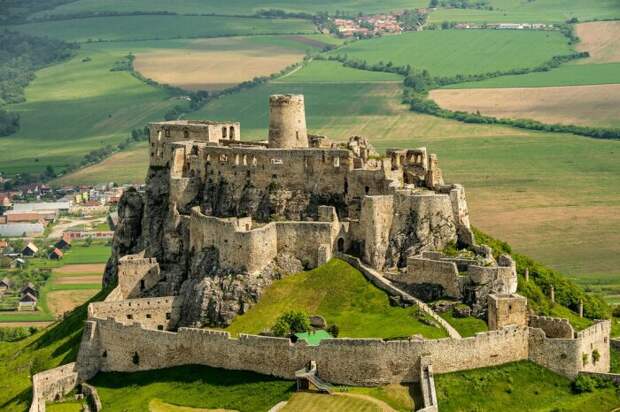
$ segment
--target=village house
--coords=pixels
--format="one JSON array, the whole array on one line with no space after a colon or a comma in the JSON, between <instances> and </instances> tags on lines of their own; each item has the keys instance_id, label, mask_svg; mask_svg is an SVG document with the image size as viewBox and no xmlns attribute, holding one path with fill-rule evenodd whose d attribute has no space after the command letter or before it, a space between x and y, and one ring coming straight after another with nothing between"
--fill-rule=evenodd
<instances>
[{"instance_id":1,"label":"village house","mask_svg":"<svg viewBox=\"0 0 620 412\"><path fill-rule=\"evenodd\" d=\"M24 293L26 294L22 294L22 296L19 301L18 306L18 311L34 311L36 310L37 302L38 300L36 296L30 293Z\"/></svg>"},{"instance_id":2,"label":"village house","mask_svg":"<svg viewBox=\"0 0 620 412\"><path fill-rule=\"evenodd\" d=\"M32 282L28 282L21 288L20 292L22 296L26 294L30 294L34 296L38 296L38 293L33 283Z\"/></svg>"},{"instance_id":3,"label":"village house","mask_svg":"<svg viewBox=\"0 0 620 412\"><path fill-rule=\"evenodd\" d=\"M48 258L51 260L58 260L62 259L64 255L62 251L59 248L55 248L49 253Z\"/></svg>"},{"instance_id":4,"label":"village house","mask_svg":"<svg viewBox=\"0 0 620 412\"><path fill-rule=\"evenodd\" d=\"M22 255L25 256L31 257L37 254L38 252L38 247L33 243L31 242L30 241L22 251Z\"/></svg>"},{"instance_id":5,"label":"village house","mask_svg":"<svg viewBox=\"0 0 620 412\"><path fill-rule=\"evenodd\" d=\"M65 234L64 233L60 240L55 243L55 247L61 250L65 250L70 248L71 246L71 240L69 236Z\"/></svg>"},{"instance_id":6,"label":"village house","mask_svg":"<svg viewBox=\"0 0 620 412\"><path fill-rule=\"evenodd\" d=\"M4 295L11 287L11 282L9 278L6 277L1 280L0 281L0 296Z\"/></svg>"}]
</instances>

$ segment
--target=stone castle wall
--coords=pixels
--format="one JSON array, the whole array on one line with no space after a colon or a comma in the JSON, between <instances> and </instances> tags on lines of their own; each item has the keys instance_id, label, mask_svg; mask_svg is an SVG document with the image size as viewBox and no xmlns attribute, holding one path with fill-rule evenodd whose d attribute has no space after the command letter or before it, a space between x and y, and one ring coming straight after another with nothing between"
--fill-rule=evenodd
<instances>
[{"instance_id":1,"label":"stone castle wall","mask_svg":"<svg viewBox=\"0 0 620 412\"><path fill-rule=\"evenodd\" d=\"M447 297L457 298L461 298L461 285L459 281L459 272L456 263L443 260L435 260L418 257L410 257L407 261L407 271L396 275L391 279L399 283L408 285L419 284L436 284L441 285Z\"/></svg>"},{"instance_id":2,"label":"stone castle wall","mask_svg":"<svg viewBox=\"0 0 620 412\"><path fill-rule=\"evenodd\" d=\"M363 198L360 219L361 236L359 240L363 242L363 256L364 260L374 267L381 268L385 265L387 248L389 243L389 235L393 220L393 196L387 195L385 196L367 196Z\"/></svg>"},{"instance_id":3,"label":"stone castle wall","mask_svg":"<svg viewBox=\"0 0 620 412\"><path fill-rule=\"evenodd\" d=\"M557 338L547 338L543 329L530 328L529 341L529 359L557 373L574 378L580 371L597 372L609 372L609 336L611 325L609 321L600 321L590 327L578 333L575 339ZM600 358L596 363L592 362L594 349L598 351Z\"/></svg>"},{"instance_id":4,"label":"stone castle wall","mask_svg":"<svg viewBox=\"0 0 620 412\"><path fill-rule=\"evenodd\" d=\"M193 208L190 220L190 250L200 251L210 247L217 250L220 267L224 269L232 269L238 271L258 272L277 256L277 231L275 225L271 223L257 228L251 229L251 223L240 221L235 218L224 219L203 215L198 208Z\"/></svg>"},{"instance_id":5,"label":"stone castle wall","mask_svg":"<svg viewBox=\"0 0 620 412\"><path fill-rule=\"evenodd\" d=\"M118 270L118 289L122 298L126 299L138 297L140 293L151 288L157 284L161 278L159 264L155 258L145 258L141 255L128 255L119 259Z\"/></svg>"},{"instance_id":6,"label":"stone castle wall","mask_svg":"<svg viewBox=\"0 0 620 412\"><path fill-rule=\"evenodd\" d=\"M514 325L527 326L528 319L527 304L527 299L517 294L506 295L494 294L488 295L488 323L489 329L493 330L500 329L508 325Z\"/></svg>"},{"instance_id":7,"label":"stone castle wall","mask_svg":"<svg viewBox=\"0 0 620 412\"><path fill-rule=\"evenodd\" d=\"M574 330L568 319L548 317L549 316L541 316L529 315L529 327L538 328L543 330L548 338L559 338L570 339L575 336Z\"/></svg>"},{"instance_id":8,"label":"stone castle wall","mask_svg":"<svg viewBox=\"0 0 620 412\"><path fill-rule=\"evenodd\" d=\"M88 315L89 319L113 319L117 322L128 325L138 322L147 329L169 330L174 329L180 320L182 305L182 299L177 296L164 297L133 299L118 301L112 301L96 302L89 305L88 310Z\"/></svg>"},{"instance_id":9,"label":"stone castle wall","mask_svg":"<svg viewBox=\"0 0 620 412\"><path fill-rule=\"evenodd\" d=\"M410 382L419 380L418 359L423 355L431 355L435 372L440 373L497 365L528 358L528 329L523 327L516 327L479 334L475 337L456 339L383 341L379 339L336 339L324 340L317 346L308 346L303 342L291 343L289 339L241 334L238 339L232 339L227 332L202 329L180 328L177 333L142 328L138 324L126 325L110 320L96 320L96 342L83 342L83 346L97 347L99 367L103 371L132 371L162 368L181 365L199 364L230 369L247 370L289 379L294 379L294 372L312 360L316 361L321 378L333 383L352 385L376 385L397 382Z\"/></svg>"},{"instance_id":10,"label":"stone castle wall","mask_svg":"<svg viewBox=\"0 0 620 412\"><path fill-rule=\"evenodd\" d=\"M66 394L72 391L78 382L78 373L76 367L76 363L72 362L46 371L35 374L32 378L33 388L32 401L29 412L45 412L46 408L46 401L58 401Z\"/></svg>"}]
</instances>

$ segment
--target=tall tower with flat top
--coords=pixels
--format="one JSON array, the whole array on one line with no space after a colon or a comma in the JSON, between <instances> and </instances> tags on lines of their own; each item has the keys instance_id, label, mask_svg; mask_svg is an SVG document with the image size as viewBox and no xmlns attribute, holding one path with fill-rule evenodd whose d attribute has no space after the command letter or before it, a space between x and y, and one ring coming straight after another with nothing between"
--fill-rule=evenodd
<instances>
[{"instance_id":1,"label":"tall tower with flat top","mask_svg":"<svg viewBox=\"0 0 620 412\"><path fill-rule=\"evenodd\" d=\"M308 148L308 138L306 126L304 99L304 95L272 95L269 99L269 105L270 111L268 144L269 148Z\"/></svg>"}]
</instances>

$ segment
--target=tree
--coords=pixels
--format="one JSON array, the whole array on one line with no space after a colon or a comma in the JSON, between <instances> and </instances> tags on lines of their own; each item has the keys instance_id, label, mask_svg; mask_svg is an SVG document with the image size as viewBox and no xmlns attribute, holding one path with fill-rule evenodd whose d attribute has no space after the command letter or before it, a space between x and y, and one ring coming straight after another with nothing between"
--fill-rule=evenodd
<instances>
[{"instance_id":1,"label":"tree","mask_svg":"<svg viewBox=\"0 0 620 412\"><path fill-rule=\"evenodd\" d=\"M272 329L275 336L288 336L296 333L307 332L311 328L309 319L307 314L301 311L287 311L277 319Z\"/></svg>"}]
</instances>

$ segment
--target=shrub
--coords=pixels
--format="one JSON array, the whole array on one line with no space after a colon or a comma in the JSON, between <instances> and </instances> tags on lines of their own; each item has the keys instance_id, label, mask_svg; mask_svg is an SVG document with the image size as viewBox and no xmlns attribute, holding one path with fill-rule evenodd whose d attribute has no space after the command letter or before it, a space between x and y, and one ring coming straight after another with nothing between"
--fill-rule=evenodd
<instances>
[{"instance_id":1,"label":"shrub","mask_svg":"<svg viewBox=\"0 0 620 412\"><path fill-rule=\"evenodd\" d=\"M592 360L593 364L595 364L599 361L601 356L598 350L596 348L592 353Z\"/></svg>"},{"instance_id":2,"label":"shrub","mask_svg":"<svg viewBox=\"0 0 620 412\"><path fill-rule=\"evenodd\" d=\"M337 325L333 324L334 325L329 326L327 330L333 337L338 337L339 333L339 328Z\"/></svg>"},{"instance_id":3,"label":"shrub","mask_svg":"<svg viewBox=\"0 0 620 412\"><path fill-rule=\"evenodd\" d=\"M572 384L572 391L577 394L587 392L592 392L596 389L600 389L607 388L613 386L613 382L602 378L591 376L583 375L579 375Z\"/></svg>"},{"instance_id":4,"label":"shrub","mask_svg":"<svg viewBox=\"0 0 620 412\"><path fill-rule=\"evenodd\" d=\"M311 329L309 318L307 314L301 311L288 311L279 317L272 329L275 336L287 336L295 333L306 332Z\"/></svg>"}]
</instances>

